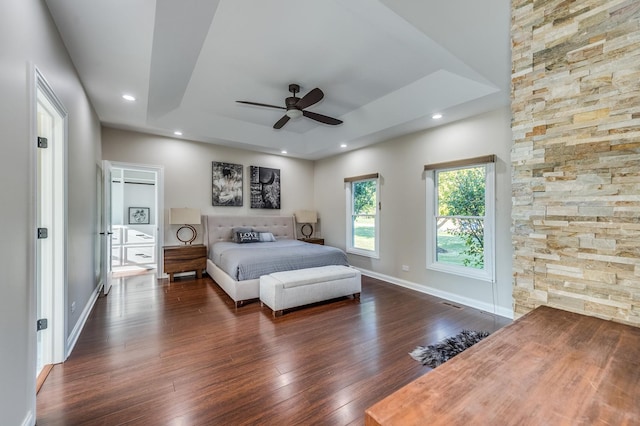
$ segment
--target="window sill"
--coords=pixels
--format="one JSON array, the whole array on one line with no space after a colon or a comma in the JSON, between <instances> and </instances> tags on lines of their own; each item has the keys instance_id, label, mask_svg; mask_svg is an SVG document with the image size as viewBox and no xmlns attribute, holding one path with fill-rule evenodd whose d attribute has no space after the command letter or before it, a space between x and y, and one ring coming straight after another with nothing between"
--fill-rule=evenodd
<instances>
[{"instance_id":1,"label":"window sill","mask_svg":"<svg viewBox=\"0 0 640 426\"><path fill-rule=\"evenodd\" d=\"M430 263L426 269L436 271L462 276L475 279L492 283L494 280L491 273L486 270L482 270L464 267L460 267L452 265L447 265L435 263Z\"/></svg>"},{"instance_id":2,"label":"window sill","mask_svg":"<svg viewBox=\"0 0 640 426\"><path fill-rule=\"evenodd\" d=\"M370 258L379 259L379 253L360 249L352 248L347 248L346 252L350 254L352 254Z\"/></svg>"}]
</instances>

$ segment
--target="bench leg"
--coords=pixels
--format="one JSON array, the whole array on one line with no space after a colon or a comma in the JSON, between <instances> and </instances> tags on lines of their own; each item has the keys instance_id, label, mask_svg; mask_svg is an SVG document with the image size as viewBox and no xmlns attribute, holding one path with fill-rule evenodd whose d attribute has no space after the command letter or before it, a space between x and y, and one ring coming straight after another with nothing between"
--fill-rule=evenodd
<instances>
[{"instance_id":1,"label":"bench leg","mask_svg":"<svg viewBox=\"0 0 640 426\"><path fill-rule=\"evenodd\" d=\"M272 315L274 318L279 317L283 315L283 310L273 310L272 313Z\"/></svg>"},{"instance_id":2,"label":"bench leg","mask_svg":"<svg viewBox=\"0 0 640 426\"><path fill-rule=\"evenodd\" d=\"M353 296L354 300L359 301L360 301L360 293L354 293Z\"/></svg>"}]
</instances>

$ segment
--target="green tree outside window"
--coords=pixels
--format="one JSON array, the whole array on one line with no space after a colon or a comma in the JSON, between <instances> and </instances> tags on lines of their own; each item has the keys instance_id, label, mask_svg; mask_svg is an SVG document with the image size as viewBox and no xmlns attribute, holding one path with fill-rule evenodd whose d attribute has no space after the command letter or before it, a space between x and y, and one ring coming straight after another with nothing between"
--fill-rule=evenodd
<instances>
[{"instance_id":1,"label":"green tree outside window","mask_svg":"<svg viewBox=\"0 0 640 426\"><path fill-rule=\"evenodd\" d=\"M445 228L447 233L461 238L465 245L462 258L462 265L482 269L484 265L484 227L485 205L485 166L443 171L438 172L438 185L437 189L438 199L437 211L438 219L438 230ZM445 250L439 245L438 250Z\"/></svg>"},{"instance_id":2,"label":"green tree outside window","mask_svg":"<svg viewBox=\"0 0 640 426\"><path fill-rule=\"evenodd\" d=\"M375 251L375 219L377 199L376 193L377 183L375 180L367 180L353 183L352 187L353 193L353 209L352 218L353 228L352 243L352 247L371 251Z\"/></svg>"}]
</instances>

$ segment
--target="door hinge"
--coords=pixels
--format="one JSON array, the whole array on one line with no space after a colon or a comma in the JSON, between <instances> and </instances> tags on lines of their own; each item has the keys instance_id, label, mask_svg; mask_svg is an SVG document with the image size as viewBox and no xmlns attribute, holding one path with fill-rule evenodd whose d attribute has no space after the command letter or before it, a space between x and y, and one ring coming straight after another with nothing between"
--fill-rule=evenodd
<instances>
[{"instance_id":1,"label":"door hinge","mask_svg":"<svg viewBox=\"0 0 640 426\"><path fill-rule=\"evenodd\" d=\"M44 137L37 137L37 147L40 148L48 148L48 139Z\"/></svg>"},{"instance_id":2,"label":"door hinge","mask_svg":"<svg viewBox=\"0 0 640 426\"><path fill-rule=\"evenodd\" d=\"M38 319L37 322L37 331L40 331L48 328L48 319L44 318L42 319Z\"/></svg>"},{"instance_id":3,"label":"door hinge","mask_svg":"<svg viewBox=\"0 0 640 426\"><path fill-rule=\"evenodd\" d=\"M37 238L40 239L44 239L48 238L48 229L46 228L37 228Z\"/></svg>"}]
</instances>

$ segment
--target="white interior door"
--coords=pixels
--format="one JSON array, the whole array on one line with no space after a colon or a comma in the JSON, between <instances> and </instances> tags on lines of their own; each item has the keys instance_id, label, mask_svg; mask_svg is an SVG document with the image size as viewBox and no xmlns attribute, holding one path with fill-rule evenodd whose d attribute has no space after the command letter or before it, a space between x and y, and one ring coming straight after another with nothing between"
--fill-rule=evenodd
<instances>
[{"instance_id":1,"label":"white interior door","mask_svg":"<svg viewBox=\"0 0 640 426\"><path fill-rule=\"evenodd\" d=\"M42 146L47 145L47 148L39 147L36 152L37 175L36 190L36 217L38 232L36 247L36 286L37 290L36 321L51 321L52 307L53 269L53 181L51 177L53 170L53 157L52 152L48 145L53 142L53 128L54 118L51 111L47 108L38 91L37 114L37 121L38 133ZM51 363L51 353L52 341L51 330L48 326L44 328L39 324L37 336L37 376L41 373L44 366ZM46 231L47 237L43 237Z\"/></svg>"},{"instance_id":2,"label":"white interior door","mask_svg":"<svg viewBox=\"0 0 640 426\"><path fill-rule=\"evenodd\" d=\"M34 233L36 240L36 305L37 343L36 372L38 376L45 365L65 361L65 318L66 302L64 297L66 278L66 161L66 112L57 98L40 74L36 71L36 130L38 138L36 152L36 229Z\"/></svg>"},{"instance_id":3,"label":"white interior door","mask_svg":"<svg viewBox=\"0 0 640 426\"><path fill-rule=\"evenodd\" d=\"M102 258L102 272L103 292L106 296L111 289L113 273L112 258L112 238L113 234L112 213L112 209L111 205L112 197L111 184L112 180L113 168L109 161L103 160L103 186L102 223L103 227L101 234L103 243Z\"/></svg>"}]
</instances>

